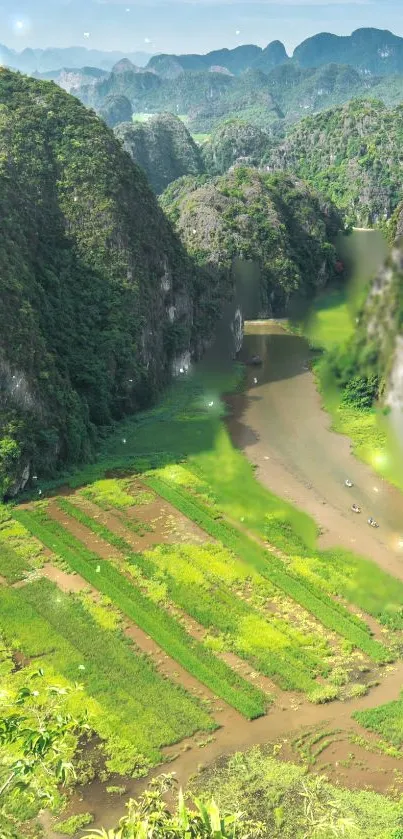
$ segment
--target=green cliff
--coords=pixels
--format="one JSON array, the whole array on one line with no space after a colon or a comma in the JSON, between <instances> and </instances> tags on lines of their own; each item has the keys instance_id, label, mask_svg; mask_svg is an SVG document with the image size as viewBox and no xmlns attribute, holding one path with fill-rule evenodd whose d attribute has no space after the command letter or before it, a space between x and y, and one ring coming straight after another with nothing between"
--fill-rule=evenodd
<instances>
[{"instance_id":1,"label":"green cliff","mask_svg":"<svg viewBox=\"0 0 403 839\"><path fill-rule=\"evenodd\" d=\"M184 124L180 119L170 114L162 114L151 118L146 122L140 122L134 123L126 122L116 127L115 134L122 142L124 148L138 165L144 170L150 183L157 194L161 193L173 181L187 174L196 175L203 174L204 166L200 151Z\"/></svg>"},{"instance_id":2,"label":"green cliff","mask_svg":"<svg viewBox=\"0 0 403 839\"><path fill-rule=\"evenodd\" d=\"M197 344L202 343L206 321L200 313L209 291L205 283L198 288L197 274L157 203L143 173L134 164L103 121L55 85L0 70L0 208L2 232L0 244L0 441L0 494L16 492L34 472L50 475L57 466L93 458L99 427L109 426L114 420L151 402L168 379L175 359L195 345L193 322L198 324Z\"/></svg>"},{"instance_id":3,"label":"green cliff","mask_svg":"<svg viewBox=\"0 0 403 839\"><path fill-rule=\"evenodd\" d=\"M342 225L341 218L334 209L303 183L283 174L272 175L260 173L255 169L240 166L223 176L213 180L184 178L171 185L161 198L162 206L174 223L186 248L201 265L224 283L228 283L233 270L234 260L253 262L260 270L260 300L255 315L282 315L297 295L308 297L330 280L334 273L335 251L331 242Z\"/></svg>"},{"instance_id":4,"label":"green cliff","mask_svg":"<svg viewBox=\"0 0 403 839\"><path fill-rule=\"evenodd\" d=\"M349 221L364 226L377 223L390 217L403 197L401 170L401 148L403 137L403 110L402 106L390 111L380 102L359 100L305 119L296 126L282 143L269 154L269 164L274 169L285 169L304 179L326 196L345 212Z\"/></svg>"}]
</instances>

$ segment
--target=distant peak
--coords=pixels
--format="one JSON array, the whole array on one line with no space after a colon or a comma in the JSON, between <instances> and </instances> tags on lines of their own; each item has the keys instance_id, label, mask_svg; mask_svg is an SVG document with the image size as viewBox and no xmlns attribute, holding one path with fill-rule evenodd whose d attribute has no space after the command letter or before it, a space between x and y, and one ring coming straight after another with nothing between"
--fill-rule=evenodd
<instances>
[{"instance_id":1,"label":"distant peak","mask_svg":"<svg viewBox=\"0 0 403 839\"><path fill-rule=\"evenodd\" d=\"M129 59L125 58L120 60L113 66L112 71L114 73L121 73L125 72L132 71L136 72L137 68Z\"/></svg>"}]
</instances>

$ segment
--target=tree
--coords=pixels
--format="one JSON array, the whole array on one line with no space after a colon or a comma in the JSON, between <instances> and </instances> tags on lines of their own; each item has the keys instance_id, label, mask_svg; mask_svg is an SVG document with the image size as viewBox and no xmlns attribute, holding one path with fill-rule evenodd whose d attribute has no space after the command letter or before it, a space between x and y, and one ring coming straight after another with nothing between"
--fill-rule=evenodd
<instances>
[{"instance_id":1,"label":"tree","mask_svg":"<svg viewBox=\"0 0 403 839\"><path fill-rule=\"evenodd\" d=\"M255 823L243 818L242 814L222 815L213 799L208 804L196 799L195 803L196 809L192 811L186 804L181 790L179 794L176 809L172 813L163 799L163 794L172 788L174 781L172 775L164 775L151 782L150 787L138 800L130 800L127 806L128 812L120 821L117 830L95 830L87 834L87 839L256 839L265 835L265 827L263 823Z\"/></svg>"},{"instance_id":2,"label":"tree","mask_svg":"<svg viewBox=\"0 0 403 839\"><path fill-rule=\"evenodd\" d=\"M59 785L66 786L76 775L70 759L75 750L77 734L89 729L86 718L76 719L68 712L67 703L72 691L67 688L40 682L45 676L41 669L29 675L16 692L8 691L2 692L7 701L1 703L0 716L0 839L2 839L2 824L17 823L13 816L14 806L19 795L28 794L31 800L53 804ZM10 832L3 836L12 836Z\"/></svg>"}]
</instances>

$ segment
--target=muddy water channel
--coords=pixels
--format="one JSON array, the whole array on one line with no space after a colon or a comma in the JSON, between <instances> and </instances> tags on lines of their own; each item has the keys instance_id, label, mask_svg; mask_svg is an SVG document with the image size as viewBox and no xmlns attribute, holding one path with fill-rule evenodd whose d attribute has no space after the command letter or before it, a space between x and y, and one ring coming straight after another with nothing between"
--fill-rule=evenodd
<instances>
[{"instance_id":1,"label":"muddy water channel","mask_svg":"<svg viewBox=\"0 0 403 839\"><path fill-rule=\"evenodd\" d=\"M323 409L309 365L311 352L305 339L288 333L281 323L265 322L248 322L241 357L244 361L258 354L264 363L259 367L248 367L246 392L231 397L232 416L228 423L233 441L257 467L257 478L272 491L292 502L315 518L321 530L320 544L324 547L341 545L370 557L396 576L403 578L403 552L398 542L403 536L403 495L373 473L371 469L353 456L348 438L330 431L331 419ZM381 525L378 530L371 529L366 522L370 515ZM362 510L361 516L351 511L352 502L358 504ZM347 477L355 484L350 490L344 486Z\"/></svg>"}]
</instances>

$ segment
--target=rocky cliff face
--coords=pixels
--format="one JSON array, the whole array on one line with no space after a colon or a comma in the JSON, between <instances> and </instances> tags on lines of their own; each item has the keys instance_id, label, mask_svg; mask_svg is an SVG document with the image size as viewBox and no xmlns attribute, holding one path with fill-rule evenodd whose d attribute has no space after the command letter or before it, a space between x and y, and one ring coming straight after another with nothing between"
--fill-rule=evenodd
<instances>
[{"instance_id":1,"label":"rocky cliff face","mask_svg":"<svg viewBox=\"0 0 403 839\"><path fill-rule=\"evenodd\" d=\"M157 194L161 194L171 182L185 175L196 175L204 173L204 166L200 151L183 122L178 118L170 114L161 114L150 119L145 123L126 122L117 126L114 133L122 143L124 148L132 158L144 171L151 185Z\"/></svg>"},{"instance_id":2,"label":"rocky cliff face","mask_svg":"<svg viewBox=\"0 0 403 839\"><path fill-rule=\"evenodd\" d=\"M174 223L186 248L213 279L211 284L218 283L216 294L234 286L234 264L256 265L259 281L258 298L249 316L269 316L283 314L298 295L307 298L320 288L333 276L335 253L331 241L342 226L341 218L330 204L325 203L303 183L285 175L268 175L240 165L224 176L213 180L184 178L171 185L161 198L162 205Z\"/></svg>"},{"instance_id":3,"label":"rocky cliff face","mask_svg":"<svg viewBox=\"0 0 403 839\"><path fill-rule=\"evenodd\" d=\"M401 170L401 144L403 133L403 110L401 106L389 111L381 102L353 100L345 105L324 111L301 121L278 146L271 149L267 156L267 163L273 169L285 169L306 180L343 210L350 222L366 226L378 223L390 217L403 197Z\"/></svg>"}]
</instances>

